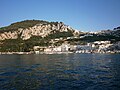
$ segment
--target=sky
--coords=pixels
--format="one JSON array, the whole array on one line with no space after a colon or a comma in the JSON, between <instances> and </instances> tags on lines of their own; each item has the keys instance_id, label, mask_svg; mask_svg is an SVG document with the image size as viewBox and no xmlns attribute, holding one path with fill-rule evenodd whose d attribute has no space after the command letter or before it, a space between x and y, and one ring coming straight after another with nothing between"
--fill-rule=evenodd
<instances>
[{"instance_id":1,"label":"sky","mask_svg":"<svg viewBox=\"0 0 120 90\"><path fill-rule=\"evenodd\" d=\"M2 27L10 25L12 23L21 21L26 20L33 20L33 19L37 20L54 21L63 22L67 25L69 25L74 29L76 29L82 31L94 31L103 30L112 29L116 27L120 26L120 0L0 0L0 27Z\"/></svg>"}]
</instances>

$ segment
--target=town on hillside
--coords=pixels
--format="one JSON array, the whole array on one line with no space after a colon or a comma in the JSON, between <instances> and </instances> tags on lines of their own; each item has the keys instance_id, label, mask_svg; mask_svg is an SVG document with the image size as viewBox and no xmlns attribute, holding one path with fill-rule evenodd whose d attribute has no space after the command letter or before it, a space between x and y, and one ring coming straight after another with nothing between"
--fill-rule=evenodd
<instances>
[{"instance_id":1,"label":"town on hillside","mask_svg":"<svg viewBox=\"0 0 120 90\"><path fill-rule=\"evenodd\" d=\"M94 41L96 42L88 43L85 45L71 45L66 42L64 43L60 46L51 46L47 47L35 46L33 47L34 51L35 54L39 54L44 53L48 54L59 53L57 54L64 53L120 53L120 50L115 50L111 49L113 45L110 41ZM115 45L117 46L115 47L120 46L120 42Z\"/></svg>"}]
</instances>

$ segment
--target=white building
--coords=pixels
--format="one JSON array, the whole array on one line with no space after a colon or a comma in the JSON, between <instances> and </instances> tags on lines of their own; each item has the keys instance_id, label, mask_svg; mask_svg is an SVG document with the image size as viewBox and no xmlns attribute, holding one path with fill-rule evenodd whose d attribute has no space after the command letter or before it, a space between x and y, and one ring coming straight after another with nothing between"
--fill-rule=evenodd
<instances>
[{"instance_id":1,"label":"white building","mask_svg":"<svg viewBox=\"0 0 120 90\"><path fill-rule=\"evenodd\" d=\"M39 51L35 51L35 54L39 54L40 52Z\"/></svg>"},{"instance_id":2,"label":"white building","mask_svg":"<svg viewBox=\"0 0 120 90\"><path fill-rule=\"evenodd\" d=\"M44 49L44 52L52 52L54 50L51 48L48 48Z\"/></svg>"},{"instance_id":3,"label":"white building","mask_svg":"<svg viewBox=\"0 0 120 90\"><path fill-rule=\"evenodd\" d=\"M62 52L61 47L57 47L53 48L53 51L57 52L61 52L61 50Z\"/></svg>"}]
</instances>

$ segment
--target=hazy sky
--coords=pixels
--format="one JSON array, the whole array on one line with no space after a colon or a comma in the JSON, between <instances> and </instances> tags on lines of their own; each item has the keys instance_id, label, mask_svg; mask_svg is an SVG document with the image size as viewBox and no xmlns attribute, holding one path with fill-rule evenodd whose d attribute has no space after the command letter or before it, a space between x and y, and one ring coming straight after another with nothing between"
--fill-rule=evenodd
<instances>
[{"instance_id":1,"label":"hazy sky","mask_svg":"<svg viewBox=\"0 0 120 90\"><path fill-rule=\"evenodd\" d=\"M14 22L20 21L28 19L46 20L47 21L61 21L68 25L69 25L75 29L81 30L84 31L95 31L105 29L112 29L115 27L120 26L120 0L0 0L0 27L6 26Z\"/></svg>"}]
</instances>

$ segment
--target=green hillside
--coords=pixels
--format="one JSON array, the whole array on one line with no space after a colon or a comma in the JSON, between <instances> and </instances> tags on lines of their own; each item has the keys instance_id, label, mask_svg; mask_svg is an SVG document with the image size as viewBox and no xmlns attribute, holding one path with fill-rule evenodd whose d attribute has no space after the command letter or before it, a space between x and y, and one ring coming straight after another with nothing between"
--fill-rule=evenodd
<instances>
[{"instance_id":1,"label":"green hillside","mask_svg":"<svg viewBox=\"0 0 120 90\"><path fill-rule=\"evenodd\" d=\"M32 36L30 39L26 40L22 40L20 37L20 36L16 39L12 39L4 40L0 41L0 52L9 52L7 51L11 52L13 51L14 52L19 52L19 51L23 52L32 51L34 46L49 46L53 43L50 43L50 41L51 39L62 38L72 37L73 36L73 32L70 30L67 31L69 32L52 31L51 34L50 34L43 38L40 36ZM59 23L57 22L50 22L39 20L24 20L26 21L18 22L14 23L9 26L0 28L0 33L11 31L14 31L19 29L20 28L26 29L27 28L32 27L38 24L44 24L42 25L50 24L52 27L52 25L56 25ZM62 41L55 43L55 45L59 45L63 44L60 42Z\"/></svg>"}]
</instances>

